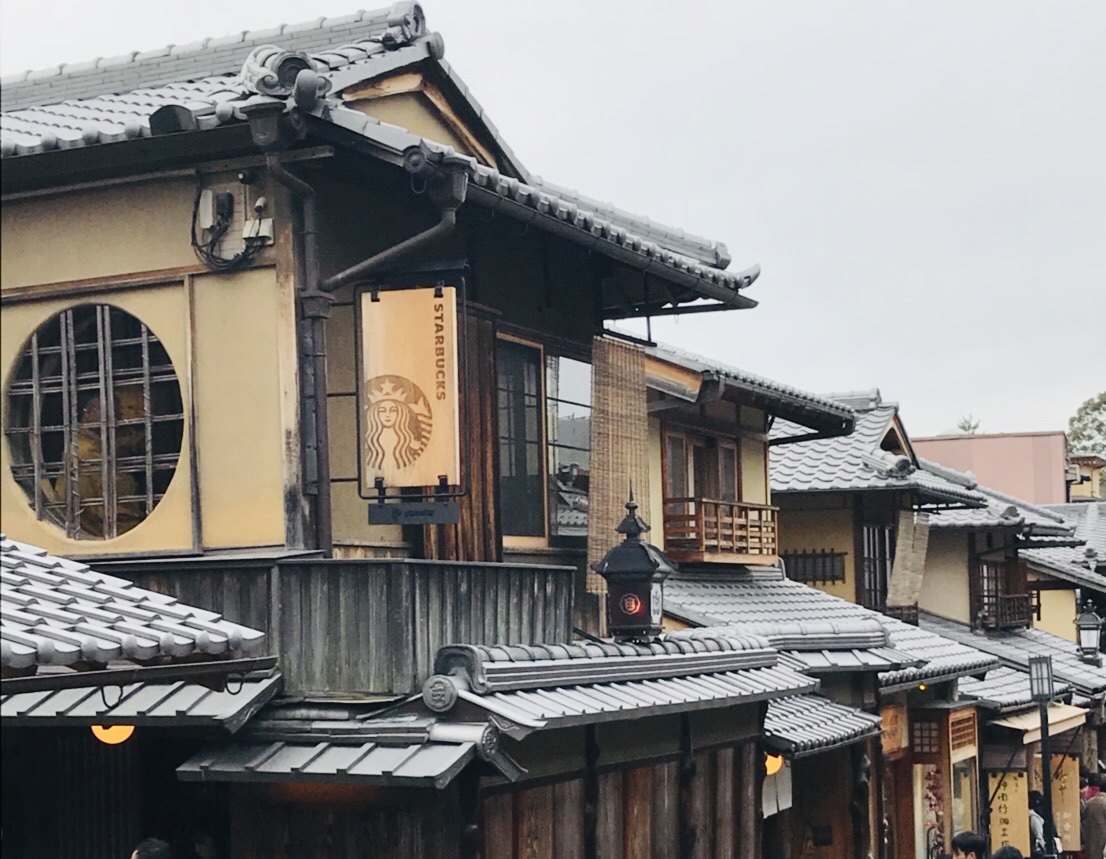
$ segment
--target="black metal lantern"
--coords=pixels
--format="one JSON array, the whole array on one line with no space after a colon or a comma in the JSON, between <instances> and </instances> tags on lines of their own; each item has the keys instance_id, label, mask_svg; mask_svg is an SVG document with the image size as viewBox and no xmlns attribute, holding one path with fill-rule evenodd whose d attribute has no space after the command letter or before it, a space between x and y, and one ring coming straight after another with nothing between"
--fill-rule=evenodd
<instances>
[{"instance_id":1,"label":"black metal lantern","mask_svg":"<svg viewBox=\"0 0 1106 859\"><path fill-rule=\"evenodd\" d=\"M624 541L613 548L592 568L607 581L607 619L609 633L617 639L628 640L647 639L662 632L663 607L663 580L676 569L659 549L640 538L650 528L637 513L637 505L631 497L626 506L627 514L616 530L625 537Z\"/></svg>"},{"instance_id":2,"label":"black metal lantern","mask_svg":"<svg viewBox=\"0 0 1106 859\"><path fill-rule=\"evenodd\" d=\"M1094 610L1093 604L1089 599L1085 604L1083 611L1076 617L1075 622L1077 629L1077 640L1079 652L1083 661L1101 665L1101 657L1099 651L1103 620Z\"/></svg>"}]
</instances>

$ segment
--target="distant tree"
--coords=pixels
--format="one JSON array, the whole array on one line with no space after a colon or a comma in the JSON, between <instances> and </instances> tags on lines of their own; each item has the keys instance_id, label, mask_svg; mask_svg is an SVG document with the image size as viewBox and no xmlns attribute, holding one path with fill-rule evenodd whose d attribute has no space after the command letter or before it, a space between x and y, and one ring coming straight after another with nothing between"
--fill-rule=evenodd
<instances>
[{"instance_id":1,"label":"distant tree","mask_svg":"<svg viewBox=\"0 0 1106 859\"><path fill-rule=\"evenodd\" d=\"M1069 421L1068 437L1072 453L1106 456L1106 390L1081 404Z\"/></svg>"},{"instance_id":2,"label":"distant tree","mask_svg":"<svg viewBox=\"0 0 1106 859\"><path fill-rule=\"evenodd\" d=\"M957 429L966 434L975 434L980 427L981 421L974 418L972 414L967 414L960 419L957 424Z\"/></svg>"}]
</instances>

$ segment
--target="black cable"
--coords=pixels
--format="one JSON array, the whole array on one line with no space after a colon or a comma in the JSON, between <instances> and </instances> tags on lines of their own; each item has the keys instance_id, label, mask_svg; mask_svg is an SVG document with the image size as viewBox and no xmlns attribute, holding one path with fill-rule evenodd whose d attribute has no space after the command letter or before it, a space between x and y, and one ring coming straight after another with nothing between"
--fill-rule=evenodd
<instances>
[{"instance_id":1,"label":"black cable","mask_svg":"<svg viewBox=\"0 0 1106 859\"><path fill-rule=\"evenodd\" d=\"M203 191L203 186L198 184L193 206L191 222L191 245L197 257L208 269L218 272L227 273L242 269L258 256L265 245L265 238L259 235L244 237L245 247L232 257L223 257L218 254L218 246L230 228L230 219L222 215L210 229L200 231L209 233L206 242L202 242L197 234L197 225L199 206Z\"/></svg>"}]
</instances>

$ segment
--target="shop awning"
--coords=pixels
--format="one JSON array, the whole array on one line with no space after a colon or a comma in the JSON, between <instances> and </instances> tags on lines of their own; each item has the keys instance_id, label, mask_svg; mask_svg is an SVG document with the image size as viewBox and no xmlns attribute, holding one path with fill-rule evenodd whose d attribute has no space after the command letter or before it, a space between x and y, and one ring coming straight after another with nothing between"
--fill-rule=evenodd
<instances>
[{"instance_id":1,"label":"shop awning","mask_svg":"<svg viewBox=\"0 0 1106 859\"><path fill-rule=\"evenodd\" d=\"M383 786L432 787L442 789L477 755L474 742L447 743L433 742L387 745L376 742L340 743L323 741L309 744L277 742L258 744L234 745L220 749L200 752L177 769L178 778L185 781L228 781L251 782L273 781L330 782Z\"/></svg>"},{"instance_id":2,"label":"shop awning","mask_svg":"<svg viewBox=\"0 0 1106 859\"><path fill-rule=\"evenodd\" d=\"M85 726L95 724L121 724L158 727L219 727L234 733L281 689L281 676L276 675L247 679L238 685L220 692L194 683L137 683L119 687L85 687L17 693L0 697L0 722L5 727Z\"/></svg>"},{"instance_id":3,"label":"shop awning","mask_svg":"<svg viewBox=\"0 0 1106 859\"><path fill-rule=\"evenodd\" d=\"M993 720L989 724L1021 732L1023 745L1038 742L1042 736L1042 729L1039 711L1035 709L1023 713ZM1088 710L1063 703L1053 703L1048 706L1049 735L1054 736L1083 725L1087 717Z\"/></svg>"},{"instance_id":4,"label":"shop awning","mask_svg":"<svg viewBox=\"0 0 1106 859\"><path fill-rule=\"evenodd\" d=\"M799 695L774 700L769 703L764 723L764 742L767 747L790 758L800 758L881 735L881 723L879 717L816 695Z\"/></svg>"}]
</instances>

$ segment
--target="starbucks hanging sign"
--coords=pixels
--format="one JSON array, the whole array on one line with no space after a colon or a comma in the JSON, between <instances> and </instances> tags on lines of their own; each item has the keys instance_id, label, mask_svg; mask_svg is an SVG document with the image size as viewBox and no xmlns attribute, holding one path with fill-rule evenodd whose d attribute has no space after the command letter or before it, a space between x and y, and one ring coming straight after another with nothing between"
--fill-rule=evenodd
<instances>
[{"instance_id":1,"label":"starbucks hanging sign","mask_svg":"<svg viewBox=\"0 0 1106 859\"><path fill-rule=\"evenodd\" d=\"M359 334L358 379L360 486L362 497L376 497L380 485L386 490L415 487L455 486L461 484L460 467L457 314L456 289L447 286L392 290L358 293Z\"/></svg>"}]
</instances>

